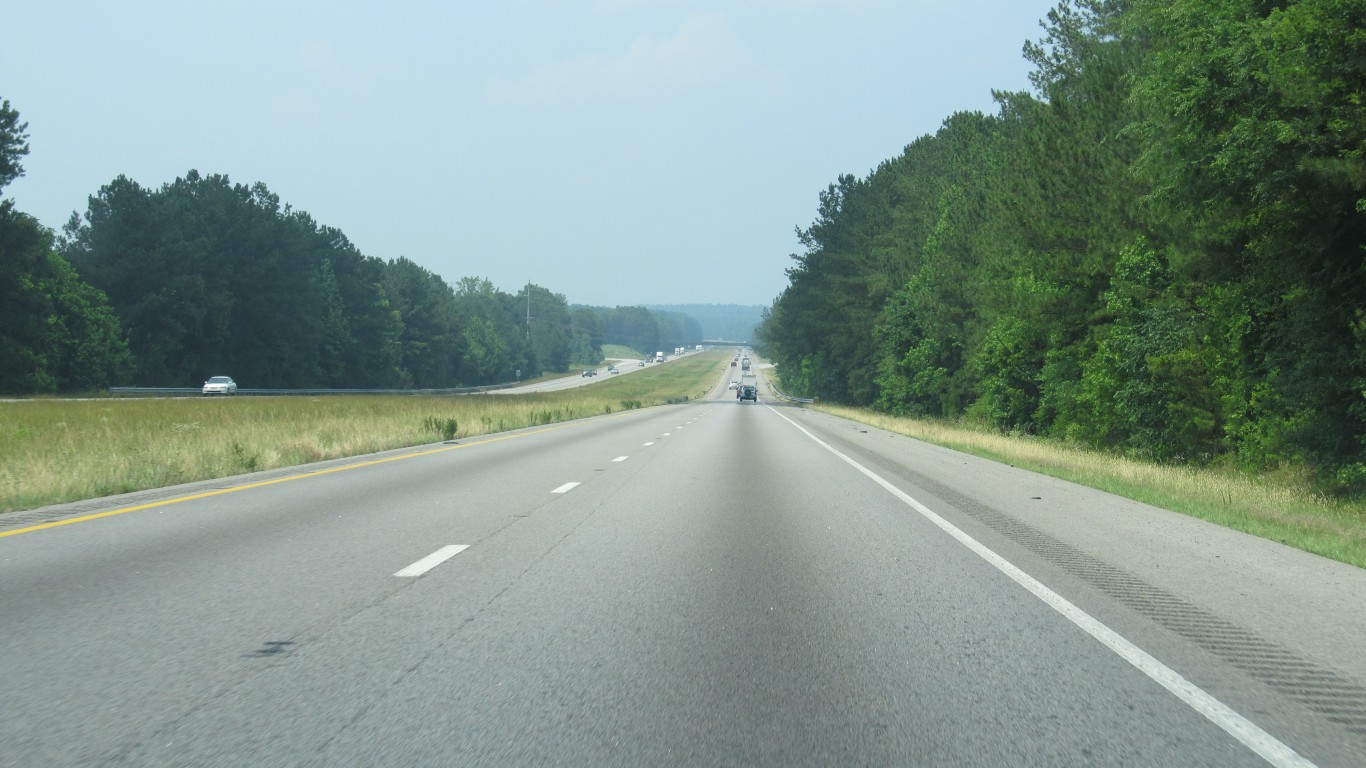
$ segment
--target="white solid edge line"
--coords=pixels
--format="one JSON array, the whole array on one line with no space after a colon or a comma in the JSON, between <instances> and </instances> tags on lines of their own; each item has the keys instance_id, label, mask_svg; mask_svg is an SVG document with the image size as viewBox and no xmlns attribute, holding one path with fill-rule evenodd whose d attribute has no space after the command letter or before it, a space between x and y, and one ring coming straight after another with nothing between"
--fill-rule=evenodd
<instances>
[{"instance_id":1,"label":"white solid edge line","mask_svg":"<svg viewBox=\"0 0 1366 768\"><path fill-rule=\"evenodd\" d=\"M565 493L581 484L578 482L568 482L553 490L552 493L559 494Z\"/></svg>"},{"instance_id":2,"label":"white solid edge line","mask_svg":"<svg viewBox=\"0 0 1366 768\"><path fill-rule=\"evenodd\" d=\"M999 555L889 482L823 441L785 415L770 407L773 411L812 440L872 480L1034 595L1215 724L1237 739L1272 765L1283 767L1313 768L1314 764L1274 737L1107 626L1021 570Z\"/></svg>"},{"instance_id":3,"label":"white solid edge line","mask_svg":"<svg viewBox=\"0 0 1366 768\"><path fill-rule=\"evenodd\" d=\"M448 545L393 574L396 577L415 577L423 574L467 548L470 545Z\"/></svg>"}]
</instances>

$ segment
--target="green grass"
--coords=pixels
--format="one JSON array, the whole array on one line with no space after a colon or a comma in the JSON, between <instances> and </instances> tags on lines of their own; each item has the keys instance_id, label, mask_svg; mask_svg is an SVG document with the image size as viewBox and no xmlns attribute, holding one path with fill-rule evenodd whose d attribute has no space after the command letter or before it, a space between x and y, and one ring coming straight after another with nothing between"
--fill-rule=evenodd
<instances>
[{"instance_id":1,"label":"green grass","mask_svg":"<svg viewBox=\"0 0 1366 768\"><path fill-rule=\"evenodd\" d=\"M807 407L928 442L1043 473L1228 527L1360 567L1366 567L1366 510L1363 505L1328 498L1314 492L1306 481L1291 474L1251 475L1231 469L1165 466L1131 460L1116 455L1061 445L1053 441L1009 435L954 424L892 417L865 410L822 404Z\"/></svg>"},{"instance_id":2,"label":"green grass","mask_svg":"<svg viewBox=\"0 0 1366 768\"><path fill-rule=\"evenodd\" d=\"M699 355L567 391L524 395L487 395L186 398L182 399L103 399L89 402L42 399L0 403L0 513L72 501L474 436L693 399L710 391L724 363L719 355Z\"/></svg>"}]
</instances>

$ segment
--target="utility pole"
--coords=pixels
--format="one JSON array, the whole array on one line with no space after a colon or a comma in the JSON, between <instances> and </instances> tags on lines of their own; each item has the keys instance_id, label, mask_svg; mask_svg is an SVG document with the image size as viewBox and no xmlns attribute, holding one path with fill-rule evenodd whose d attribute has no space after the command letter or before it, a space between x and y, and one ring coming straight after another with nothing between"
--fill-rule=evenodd
<instances>
[{"instance_id":1,"label":"utility pole","mask_svg":"<svg viewBox=\"0 0 1366 768\"><path fill-rule=\"evenodd\" d=\"M526 289L527 297L527 308L526 327L527 341L530 342L531 318L531 284L528 280Z\"/></svg>"}]
</instances>

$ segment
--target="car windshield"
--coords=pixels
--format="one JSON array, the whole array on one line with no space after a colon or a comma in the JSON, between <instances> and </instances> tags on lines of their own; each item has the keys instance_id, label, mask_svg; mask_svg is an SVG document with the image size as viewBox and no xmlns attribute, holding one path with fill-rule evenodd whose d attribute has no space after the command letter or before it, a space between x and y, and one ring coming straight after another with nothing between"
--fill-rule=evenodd
<instances>
[{"instance_id":1,"label":"car windshield","mask_svg":"<svg viewBox=\"0 0 1366 768\"><path fill-rule=\"evenodd\" d=\"M215 376L210 379L208 383L223 383L225 384L230 382L230 378L222 376Z\"/></svg>"}]
</instances>

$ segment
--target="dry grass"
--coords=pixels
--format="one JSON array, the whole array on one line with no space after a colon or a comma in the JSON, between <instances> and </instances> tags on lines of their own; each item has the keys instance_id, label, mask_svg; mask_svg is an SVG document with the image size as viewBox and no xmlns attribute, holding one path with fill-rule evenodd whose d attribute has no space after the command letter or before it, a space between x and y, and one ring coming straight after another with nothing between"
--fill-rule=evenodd
<instances>
[{"instance_id":1,"label":"dry grass","mask_svg":"<svg viewBox=\"0 0 1366 768\"><path fill-rule=\"evenodd\" d=\"M1362 567L1366 567L1366 510L1361 505L1330 499L1314 492L1303 478L1290 474L1252 476L1232 469L1166 466L1136 461L1111 454L1065 446L1050 441L977 430L941 422L897 418L858 409L819 404L821 411L946 447L1008 463L1188 515Z\"/></svg>"},{"instance_id":2,"label":"dry grass","mask_svg":"<svg viewBox=\"0 0 1366 768\"><path fill-rule=\"evenodd\" d=\"M48 399L0 403L0 513L324 460L492 433L686 400L705 394L720 374L723 359L718 355L698 355L588 387L547 394L483 396L397 396L261 397L63 401Z\"/></svg>"}]
</instances>

